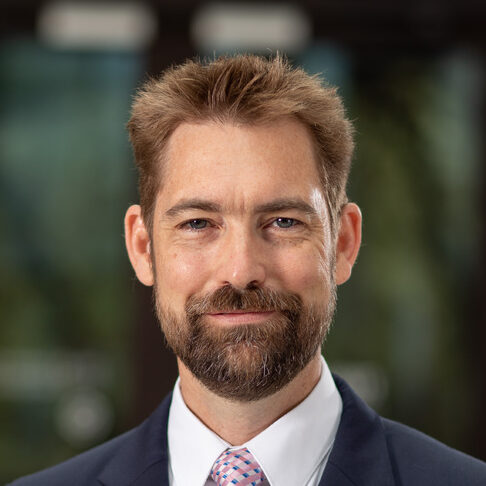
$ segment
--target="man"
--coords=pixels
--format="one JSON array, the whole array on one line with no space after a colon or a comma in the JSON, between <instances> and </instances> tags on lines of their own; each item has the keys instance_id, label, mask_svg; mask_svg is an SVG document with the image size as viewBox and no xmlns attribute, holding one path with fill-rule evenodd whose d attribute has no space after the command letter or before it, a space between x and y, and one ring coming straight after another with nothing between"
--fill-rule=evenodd
<instances>
[{"instance_id":1,"label":"man","mask_svg":"<svg viewBox=\"0 0 486 486\"><path fill-rule=\"evenodd\" d=\"M239 56L206 63L188 62L147 83L135 99L129 128L139 174L141 204L129 207L125 220L126 243L131 263L141 283L154 287L157 314L168 343L177 356L180 376L172 393L140 427L65 463L14 483L19 485L158 485L197 486L243 484L279 486L486 485L486 465L411 429L382 418L366 406L340 378L332 376L319 351L331 323L336 301L336 286L348 280L360 246L361 216L358 206L347 201L345 189L352 155L352 131L336 92L277 57L269 61L255 56Z\"/></svg>"}]
</instances>

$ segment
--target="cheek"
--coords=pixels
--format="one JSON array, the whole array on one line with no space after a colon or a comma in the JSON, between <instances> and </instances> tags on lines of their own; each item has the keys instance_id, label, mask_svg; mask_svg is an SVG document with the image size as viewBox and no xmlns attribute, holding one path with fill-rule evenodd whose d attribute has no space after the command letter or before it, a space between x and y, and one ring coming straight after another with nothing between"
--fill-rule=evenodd
<instances>
[{"instance_id":1,"label":"cheek","mask_svg":"<svg viewBox=\"0 0 486 486\"><path fill-rule=\"evenodd\" d=\"M329 274L327 261L322 252L315 248L311 251L303 252L292 252L286 255L281 261L279 268L280 278L284 281L287 288L303 296L315 293L320 295L327 285Z\"/></svg>"},{"instance_id":2,"label":"cheek","mask_svg":"<svg viewBox=\"0 0 486 486\"><path fill-rule=\"evenodd\" d=\"M172 307L184 306L187 298L191 295L199 291L207 276L204 267L205 260L202 255L177 251L170 251L163 255L159 255L156 260L157 282L159 294L163 301Z\"/></svg>"}]
</instances>

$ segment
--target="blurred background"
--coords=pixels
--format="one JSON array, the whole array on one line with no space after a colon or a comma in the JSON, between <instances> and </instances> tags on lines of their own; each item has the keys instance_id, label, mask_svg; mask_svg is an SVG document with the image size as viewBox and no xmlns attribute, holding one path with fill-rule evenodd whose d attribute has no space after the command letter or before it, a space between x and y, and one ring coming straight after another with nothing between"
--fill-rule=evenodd
<instances>
[{"instance_id":1,"label":"blurred background","mask_svg":"<svg viewBox=\"0 0 486 486\"><path fill-rule=\"evenodd\" d=\"M364 212L364 244L352 280L340 289L337 318L323 351L332 369L346 378L373 407L386 416L418 428L452 446L486 460L486 388L485 263L486 249L485 92L486 4L474 1L301 0L297 3L206 3L187 0L140 2L3 0L0 6L0 459L0 483L49 466L126 430L146 417L173 385L176 375L175 359L166 349L153 314L150 291L136 282L124 250L122 221L126 207L137 200L135 170L125 128L134 91L141 81L186 58L236 52L285 53L295 63L337 85L356 127L357 149L349 187L350 196Z\"/></svg>"}]
</instances>

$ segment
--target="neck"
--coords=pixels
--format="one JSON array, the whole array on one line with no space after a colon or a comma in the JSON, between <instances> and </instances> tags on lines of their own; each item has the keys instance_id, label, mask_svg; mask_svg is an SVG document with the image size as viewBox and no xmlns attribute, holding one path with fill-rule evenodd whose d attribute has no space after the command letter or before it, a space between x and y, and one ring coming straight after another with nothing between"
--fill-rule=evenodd
<instances>
[{"instance_id":1,"label":"neck","mask_svg":"<svg viewBox=\"0 0 486 486\"><path fill-rule=\"evenodd\" d=\"M230 401L215 394L209 390L178 360L181 393L187 406L202 422L219 436L231 445L241 445L253 438L301 402L308 396L319 380L321 371L320 354L317 354L305 368L286 386L270 396L257 401L247 402Z\"/></svg>"}]
</instances>

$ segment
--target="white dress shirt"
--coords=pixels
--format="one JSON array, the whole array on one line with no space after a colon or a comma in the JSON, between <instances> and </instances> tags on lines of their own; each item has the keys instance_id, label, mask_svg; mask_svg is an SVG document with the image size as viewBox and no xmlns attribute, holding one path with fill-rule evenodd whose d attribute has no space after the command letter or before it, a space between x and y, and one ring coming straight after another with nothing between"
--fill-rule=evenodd
<instances>
[{"instance_id":1,"label":"white dress shirt","mask_svg":"<svg viewBox=\"0 0 486 486\"><path fill-rule=\"evenodd\" d=\"M168 421L169 480L170 486L214 486L214 482L209 476L211 468L217 458L227 449L248 448L262 468L270 486L316 486L321 478L330 453L341 417L342 401L325 360L322 357L322 369L319 381L307 398L252 439L241 446L231 446L202 423L189 409L183 401L178 379L175 386Z\"/></svg>"}]
</instances>

